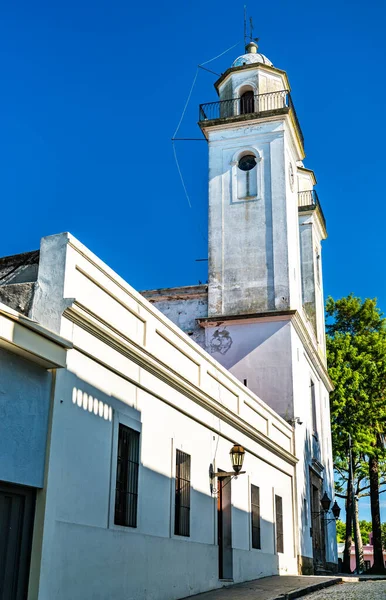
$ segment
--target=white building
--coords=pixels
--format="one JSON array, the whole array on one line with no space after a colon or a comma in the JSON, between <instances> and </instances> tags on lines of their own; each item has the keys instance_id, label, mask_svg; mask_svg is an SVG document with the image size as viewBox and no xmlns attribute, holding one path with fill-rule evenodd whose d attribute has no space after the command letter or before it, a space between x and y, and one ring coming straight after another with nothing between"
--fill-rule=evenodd
<instances>
[{"instance_id":1,"label":"white building","mask_svg":"<svg viewBox=\"0 0 386 600\"><path fill-rule=\"evenodd\" d=\"M334 570L337 562L335 527L333 522L323 523L319 515L321 498L324 492L333 499L333 468L331 448L329 397L332 386L327 373L325 338L321 243L327 236L325 220L314 187L316 180L313 172L303 166L304 140L291 98L289 81L285 72L277 68L250 43L245 52L215 83L220 101L201 105L199 126L209 143L209 285L146 291L144 295L251 390L259 396L287 421L296 427L297 487L299 570L304 573Z\"/></svg>"},{"instance_id":2,"label":"white building","mask_svg":"<svg viewBox=\"0 0 386 600\"><path fill-rule=\"evenodd\" d=\"M0 567L11 581L17 580L18 562L29 577L28 600L127 600L172 600L224 585L224 580L238 582L273 574L296 574L298 550L294 440L292 427L86 248L67 233L42 239L40 252L0 259L0 298L14 308L0 306L8 327L0 323L1 354L0 358L3 417L0 421L0 503L17 509L18 497L28 492L31 498L29 521L23 529L23 549L13 533L10 517L0 520L0 550L15 559ZM235 441L245 447L244 473L236 479L211 479L210 470L231 471L229 452ZM17 330L21 327L35 335L34 345ZM32 546L30 567L28 559L29 542Z\"/></svg>"},{"instance_id":3,"label":"white building","mask_svg":"<svg viewBox=\"0 0 386 600\"><path fill-rule=\"evenodd\" d=\"M209 141L210 285L148 292L150 303L68 233L43 238L39 252L0 259L0 314L8 324L0 323L0 400L4 418L0 419L0 502L9 508L0 524L0 553L14 558L0 564L0 577L28 586L28 600L174 600L224 585L273 574L293 574L336 566L335 525L321 523L320 496L325 491L333 498L328 399L329 382L325 364L320 242L325 235L324 216L311 191L314 175L299 164L303 157L302 136L289 97L287 75L269 65L263 56L250 51L222 76L217 84L222 102L209 109L218 111L210 121L204 105L201 126ZM213 478L211 472L231 471L229 452L235 442L245 447L244 473L237 478ZM22 494L30 498L27 520L18 534L9 534L12 514L25 512L18 499ZM307 199L298 214L298 197ZM19 598L14 590L6 599Z\"/></svg>"}]
</instances>

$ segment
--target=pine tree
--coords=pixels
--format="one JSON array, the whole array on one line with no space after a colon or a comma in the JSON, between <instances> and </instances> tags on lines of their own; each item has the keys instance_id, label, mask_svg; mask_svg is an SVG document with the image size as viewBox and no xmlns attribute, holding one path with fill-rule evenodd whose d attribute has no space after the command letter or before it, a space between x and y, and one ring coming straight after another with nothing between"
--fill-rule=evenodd
<instances>
[{"instance_id":1,"label":"pine tree","mask_svg":"<svg viewBox=\"0 0 386 600\"><path fill-rule=\"evenodd\" d=\"M327 300L326 311L329 321L327 325L327 350L329 373L335 388L330 396L334 461L343 461L347 459L347 446L350 435L352 440L355 459L366 459L368 463L368 471L374 544L374 571L384 572L382 548L382 535L379 505L379 461L384 459L385 453L382 443L382 435L386 430L386 321L376 304L376 300L367 299L363 301L351 294L335 302L331 297ZM346 548L344 564L348 568L347 552L351 544L351 527L346 530ZM354 507L352 495L348 489L346 508L350 519Z\"/></svg>"}]
</instances>

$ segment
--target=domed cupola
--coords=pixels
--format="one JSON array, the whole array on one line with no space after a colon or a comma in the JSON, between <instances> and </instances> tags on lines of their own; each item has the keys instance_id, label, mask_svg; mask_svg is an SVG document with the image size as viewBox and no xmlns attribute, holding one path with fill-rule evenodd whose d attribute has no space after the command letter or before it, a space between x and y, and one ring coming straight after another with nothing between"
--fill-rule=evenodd
<instances>
[{"instance_id":1,"label":"domed cupola","mask_svg":"<svg viewBox=\"0 0 386 600\"><path fill-rule=\"evenodd\" d=\"M249 65L258 63L263 64L270 66L273 66L271 61L267 57L262 54L257 52L258 48L257 44L255 42L251 42L245 47L246 53L240 56L232 63L232 67L240 67L245 65Z\"/></svg>"}]
</instances>

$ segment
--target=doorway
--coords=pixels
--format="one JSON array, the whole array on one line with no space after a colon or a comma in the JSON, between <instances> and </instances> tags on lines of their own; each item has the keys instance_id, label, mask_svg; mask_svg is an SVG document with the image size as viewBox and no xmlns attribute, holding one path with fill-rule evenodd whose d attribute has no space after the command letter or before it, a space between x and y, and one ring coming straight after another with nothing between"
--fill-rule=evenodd
<instances>
[{"instance_id":1,"label":"doorway","mask_svg":"<svg viewBox=\"0 0 386 600\"><path fill-rule=\"evenodd\" d=\"M324 571L326 567L325 550L325 527L324 518L321 512L321 503L322 479L316 475L313 471L310 471L310 485L311 501L312 523L312 539L313 555L314 573L316 574L321 571Z\"/></svg>"},{"instance_id":2,"label":"doorway","mask_svg":"<svg viewBox=\"0 0 386 600\"><path fill-rule=\"evenodd\" d=\"M25 600L27 596L31 550L33 523L35 507L35 489L0 482L0 600Z\"/></svg>"},{"instance_id":3,"label":"doorway","mask_svg":"<svg viewBox=\"0 0 386 600\"><path fill-rule=\"evenodd\" d=\"M247 91L242 94L242 95L240 99L240 114L250 114L255 112L254 109L254 92L252 91Z\"/></svg>"},{"instance_id":4,"label":"doorway","mask_svg":"<svg viewBox=\"0 0 386 600\"><path fill-rule=\"evenodd\" d=\"M223 478L218 478L217 508L218 520L218 536L219 558L219 579L233 580L233 562L232 539L232 515L231 492L231 477L225 477Z\"/></svg>"}]
</instances>

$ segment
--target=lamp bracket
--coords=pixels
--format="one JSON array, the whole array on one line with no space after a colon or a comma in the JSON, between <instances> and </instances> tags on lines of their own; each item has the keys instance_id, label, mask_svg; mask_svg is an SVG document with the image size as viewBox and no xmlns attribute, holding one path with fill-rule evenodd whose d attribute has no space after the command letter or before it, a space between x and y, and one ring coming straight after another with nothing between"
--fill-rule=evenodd
<instances>
[{"instance_id":1,"label":"lamp bracket","mask_svg":"<svg viewBox=\"0 0 386 600\"><path fill-rule=\"evenodd\" d=\"M245 471L241 471L237 473L235 471L229 472L224 472L220 471L222 472L213 472L211 473L211 477L213 478L217 477L218 478L235 477L239 475L244 474L247 472Z\"/></svg>"},{"instance_id":2,"label":"lamp bracket","mask_svg":"<svg viewBox=\"0 0 386 600\"><path fill-rule=\"evenodd\" d=\"M312 518L313 520L319 517L323 516L324 518L324 523L328 524L328 523L337 521L337 518L327 518L327 512L331 512L329 511L322 511L318 512L312 512Z\"/></svg>"}]
</instances>

